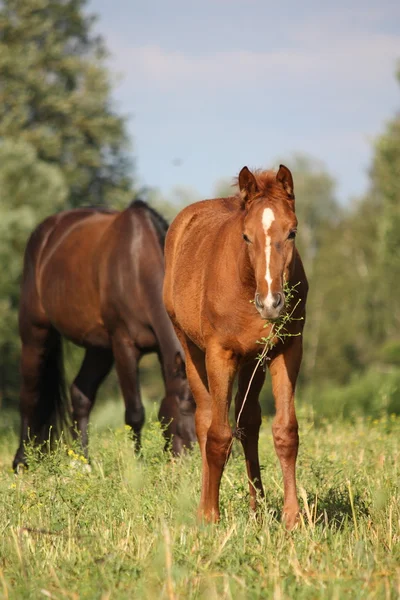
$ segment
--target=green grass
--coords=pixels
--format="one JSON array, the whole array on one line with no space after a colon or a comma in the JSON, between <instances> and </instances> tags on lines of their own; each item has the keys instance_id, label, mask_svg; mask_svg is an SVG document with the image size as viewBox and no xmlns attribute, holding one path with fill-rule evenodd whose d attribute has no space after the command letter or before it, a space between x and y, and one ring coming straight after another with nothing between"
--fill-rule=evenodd
<instances>
[{"instance_id":1,"label":"green grass","mask_svg":"<svg viewBox=\"0 0 400 600\"><path fill-rule=\"evenodd\" d=\"M144 434L142 458L134 457L128 432L122 427L110 432L94 426L91 437L92 472L88 473L82 460L63 447L41 459L32 449L30 470L15 477L10 466L17 442L15 434L6 430L0 435L0 597L18 599L31 598L81 599L184 598L228 599L253 598L295 599L394 598L400 597L400 418L390 417L374 421L361 419L353 423L321 423L317 429L304 411L299 415L301 442L298 464L298 478L302 516L298 529L290 534L283 529L279 519L282 506L282 480L272 443L270 421L264 423L260 443L266 499L259 521L249 514L247 486L240 446L236 445L222 482L221 494L222 520L217 526L198 525L195 518L200 486L200 459L198 449L181 459L172 460L162 451L163 441L159 426L149 418Z\"/></svg>"}]
</instances>

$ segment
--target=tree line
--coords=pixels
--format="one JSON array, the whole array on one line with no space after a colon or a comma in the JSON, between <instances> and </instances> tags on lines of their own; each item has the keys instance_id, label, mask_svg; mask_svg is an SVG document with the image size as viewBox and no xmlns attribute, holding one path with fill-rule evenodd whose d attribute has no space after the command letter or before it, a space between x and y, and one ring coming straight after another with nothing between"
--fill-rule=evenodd
<instances>
[{"instance_id":1,"label":"tree line","mask_svg":"<svg viewBox=\"0 0 400 600\"><path fill-rule=\"evenodd\" d=\"M118 208L125 207L136 194L131 153L125 119L113 108L111 76L105 65L107 52L104 40L94 33L95 18L86 13L87 0L0 0L0 265L0 403L16 405L18 393L18 370L19 346L17 318L23 250L30 233L44 217L60 210L85 205L107 205ZM399 113L386 123L374 144L368 190L364 196L343 207L336 199L336 182L324 166L311 157L296 155L282 160L293 170L296 192L296 206L299 222L298 244L310 283L303 365L300 384L300 398L313 404L320 415L351 414L355 407L372 414L384 411L400 413L400 117ZM180 194L179 202L164 198L151 189L147 197L170 219L185 202L185 194ZM151 361L145 374L150 392L159 375ZM219 184L215 195L232 194L230 186ZM263 409L269 410L272 398L267 388L263 398Z\"/></svg>"}]
</instances>

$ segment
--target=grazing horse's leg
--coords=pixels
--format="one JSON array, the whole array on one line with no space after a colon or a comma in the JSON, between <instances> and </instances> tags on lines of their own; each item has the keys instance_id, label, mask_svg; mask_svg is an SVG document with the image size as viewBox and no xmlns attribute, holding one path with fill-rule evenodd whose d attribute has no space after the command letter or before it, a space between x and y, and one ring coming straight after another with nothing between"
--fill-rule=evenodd
<instances>
[{"instance_id":1,"label":"grazing horse's leg","mask_svg":"<svg viewBox=\"0 0 400 600\"><path fill-rule=\"evenodd\" d=\"M261 424L261 409L258 399L261 390L265 379L265 371L259 366L256 371L249 387L250 382L256 365L255 361L244 364L240 370L238 378L238 390L235 400L235 415L236 423L240 412L240 418L237 426L239 435L244 451L249 482L250 500L250 505L253 510L256 510L257 500L257 491L262 498L264 494L261 478L258 450L259 431ZM245 404L243 403L246 396Z\"/></svg>"},{"instance_id":2,"label":"grazing horse's leg","mask_svg":"<svg viewBox=\"0 0 400 600\"><path fill-rule=\"evenodd\" d=\"M20 463L26 464L24 444L30 439L34 440L38 444L48 443L55 439L54 436L60 434L59 429L67 423L69 411L65 396L63 364L62 359L62 343L59 333L47 323L40 326L29 324L26 318L21 318L21 335L22 341L21 364L21 388L20 399L21 429L20 444L13 462L14 470Z\"/></svg>"},{"instance_id":3,"label":"grazing horse's leg","mask_svg":"<svg viewBox=\"0 0 400 600\"><path fill-rule=\"evenodd\" d=\"M139 388L138 365L141 357L141 353L132 340L125 332L118 331L114 333L112 340L112 345L116 369L125 404L125 423L132 428L135 438L135 448L139 452L141 444L141 431L144 423L145 415Z\"/></svg>"},{"instance_id":4,"label":"grazing horse's leg","mask_svg":"<svg viewBox=\"0 0 400 600\"><path fill-rule=\"evenodd\" d=\"M218 345L208 345L206 352L206 363L209 386L211 397L211 423L207 433L206 453L209 477L207 494L205 498L203 511L205 519L209 521L217 521L220 515L219 510L219 489L223 471L231 450L232 434L228 416L232 392L232 387L237 367L237 359L230 350L226 350Z\"/></svg>"},{"instance_id":5,"label":"grazing horse's leg","mask_svg":"<svg viewBox=\"0 0 400 600\"><path fill-rule=\"evenodd\" d=\"M111 349L95 348L88 348L79 372L74 381L71 387L71 397L73 412L73 424L76 425L77 431L74 429L74 434L80 437L83 451L86 458L88 457L88 435L87 431L89 416L94 404L98 388L110 371L113 364L113 357Z\"/></svg>"},{"instance_id":6,"label":"grazing horse's leg","mask_svg":"<svg viewBox=\"0 0 400 600\"><path fill-rule=\"evenodd\" d=\"M281 465L284 487L284 498L283 519L288 529L292 529L297 522L299 511L299 506L297 498L295 470L299 442L298 431L298 425L295 412L294 397L295 387L302 356L302 337L296 337L284 353L278 355L271 361L269 366L272 379L272 385L276 408L276 414L272 428L275 449Z\"/></svg>"},{"instance_id":7,"label":"grazing horse's leg","mask_svg":"<svg viewBox=\"0 0 400 600\"><path fill-rule=\"evenodd\" d=\"M21 419L20 440L20 444L13 462L13 468L16 470L19 464L26 465L25 450L24 446L29 440L31 427L37 405L39 400L42 370L46 341L48 338L48 330L44 329L34 328L35 336L27 343L23 343L21 353L21 360L20 364L21 376L20 409Z\"/></svg>"}]
</instances>

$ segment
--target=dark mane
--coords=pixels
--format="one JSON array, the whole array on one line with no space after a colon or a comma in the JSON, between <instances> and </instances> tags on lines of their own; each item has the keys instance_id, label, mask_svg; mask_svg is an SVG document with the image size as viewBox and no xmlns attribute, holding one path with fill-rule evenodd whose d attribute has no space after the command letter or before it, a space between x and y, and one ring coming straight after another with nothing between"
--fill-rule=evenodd
<instances>
[{"instance_id":1,"label":"dark mane","mask_svg":"<svg viewBox=\"0 0 400 600\"><path fill-rule=\"evenodd\" d=\"M136 209L144 209L147 213L150 218L152 223L155 228L161 247L164 249L166 233L168 232L169 225L165 218L152 207L143 200L138 199L130 202L129 208Z\"/></svg>"}]
</instances>

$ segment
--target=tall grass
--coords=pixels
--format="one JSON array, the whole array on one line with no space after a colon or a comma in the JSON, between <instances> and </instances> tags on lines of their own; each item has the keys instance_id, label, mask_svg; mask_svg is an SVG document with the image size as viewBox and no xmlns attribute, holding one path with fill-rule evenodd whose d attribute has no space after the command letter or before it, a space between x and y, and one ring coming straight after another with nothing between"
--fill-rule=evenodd
<instances>
[{"instance_id":1,"label":"tall grass","mask_svg":"<svg viewBox=\"0 0 400 600\"><path fill-rule=\"evenodd\" d=\"M339 421L321 422L317 428L305 412L299 415L301 438L298 471L302 515L298 530L288 534L281 525L282 485L278 463L274 453L269 421L264 422L260 443L266 500L257 519L248 511L248 489L240 446L236 445L222 481L221 495L222 517L219 525L205 526L197 523L195 517L200 488L200 458L198 448L183 458L173 460L163 452L163 438L158 424L150 418L144 433L142 455L135 458L128 430L122 426L112 432L93 425L91 433L91 472L80 455L78 448L68 450L62 444L52 455L40 456L36 450L30 449L30 470L17 476L11 472L10 465L17 442L14 432L4 432L0 438L0 598L28 598L122 598L227 598L297 598L397 598L400 594L400 419L393 416L378 420L359 419L352 424Z\"/></svg>"}]
</instances>

